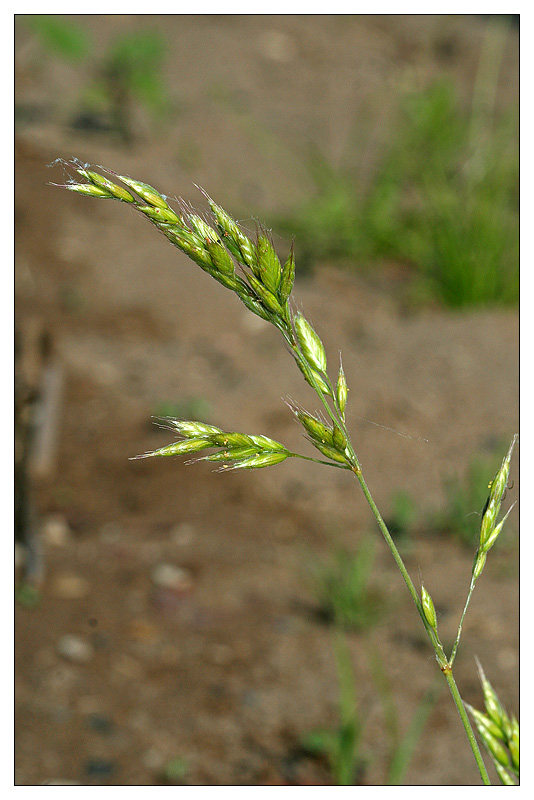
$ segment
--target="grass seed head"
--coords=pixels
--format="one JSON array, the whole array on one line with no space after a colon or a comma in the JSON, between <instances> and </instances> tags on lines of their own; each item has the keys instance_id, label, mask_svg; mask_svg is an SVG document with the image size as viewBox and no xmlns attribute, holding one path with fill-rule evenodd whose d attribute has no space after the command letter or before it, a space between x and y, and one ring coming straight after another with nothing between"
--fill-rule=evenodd
<instances>
[{"instance_id":1,"label":"grass seed head","mask_svg":"<svg viewBox=\"0 0 534 800\"><path fill-rule=\"evenodd\" d=\"M183 228L172 228L168 229L162 229L164 235L168 238L170 242L176 246L203 269L207 271L213 270L213 263L211 257L202 240L195 234Z\"/></svg>"},{"instance_id":2,"label":"grass seed head","mask_svg":"<svg viewBox=\"0 0 534 800\"><path fill-rule=\"evenodd\" d=\"M255 447L244 447L240 448L229 448L206 456L198 459L198 461L221 462L231 462L252 456L257 454Z\"/></svg>"},{"instance_id":3,"label":"grass seed head","mask_svg":"<svg viewBox=\"0 0 534 800\"><path fill-rule=\"evenodd\" d=\"M262 468L275 465L285 460L290 454L287 452L276 452L260 454L246 458L234 464L227 469L249 469Z\"/></svg>"},{"instance_id":4,"label":"grass seed head","mask_svg":"<svg viewBox=\"0 0 534 800\"><path fill-rule=\"evenodd\" d=\"M273 293L277 293L279 288L282 271L281 264L272 244L266 234L259 233L257 243L257 261L259 269L258 277L266 288Z\"/></svg>"},{"instance_id":5,"label":"grass seed head","mask_svg":"<svg viewBox=\"0 0 534 800\"><path fill-rule=\"evenodd\" d=\"M256 257L256 251L254 245L243 233L233 218L220 206L213 201L203 192L207 198L212 212L216 220L220 233L224 239L224 243L241 264L250 268L255 261Z\"/></svg>"},{"instance_id":6,"label":"grass seed head","mask_svg":"<svg viewBox=\"0 0 534 800\"><path fill-rule=\"evenodd\" d=\"M481 544L480 548L483 553L487 553L495 543L501 532L508 517L512 510L515 505L515 502L509 509L503 519L493 529L483 544ZM482 541L482 534L481 539Z\"/></svg>"},{"instance_id":7,"label":"grass seed head","mask_svg":"<svg viewBox=\"0 0 534 800\"><path fill-rule=\"evenodd\" d=\"M322 373L326 373L327 366L325 349L319 337L309 322L301 314L297 314L294 321L298 341L303 354L310 366Z\"/></svg>"},{"instance_id":8,"label":"grass seed head","mask_svg":"<svg viewBox=\"0 0 534 800\"><path fill-rule=\"evenodd\" d=\"M508 742L508 746L510 751L512 761L512 765L515 770L519 773L519 726L516 718L512 715L512 735Z\"/></svg>"},{"instance_id":9,"label":"grass seed head","mask_svg":"<svg viewBox=\"0 0 534 800\"><path fill-rule=\"evenodd\" d=\"M433 630L437 631L437 618L435 608L431 596L422 584L421 591L421 602L425 618Z\"/></svg>"},{"instance_id":10,"label":"grass seed head","mask_svg":"<svg viewBox=\"0 0 534 800\"><path fill-rule=\"evenodd\" d=\"M291 294L293 288L295 276L295 267L294 248L292 244L290 253L283 267L278 292L280 302L284 305L286 304Z\"/></svg>"},{"instance_id":11,"label":"grass seed head","mask_svg":"<svg viewBox=\"0 0 534 800\"><path fill-rule=\"evenodd\" d=\"M326 445L314 440L310 439L311 443L324 455L331 460L343 464L350 465L350 461L348 459L346 454L340 452L333 447Z\"/></svg>"},{"instance_id":12,"label":"grass seed head","mask_svg":"<svg viewBox=\"0 0 534 800\"><path fill-rule=\"evenodd\" d=\"M286 448L280 443L266 436L260 435L250 435L250 439L253 441L254 445L262 450L271 451L280 451L287 452L287 448Z\"/></svg>"},{"instance_id":13,"label":"grass seed head","mask_svg":"<svg viewBox=\"0 0 534 800\"><path fill-rule=\"evenodd\" d=\"M176 224L181 224L181 220L178 216L170 207L164 208L148 205L141 205L137 204L137 209L156 223L165 223L173 225Z\"/></svg>"},{"instance_id":14,"label":"grass seed head","mask_svg":"<svg viewBox=\"0 0 534 800\"><path fill-rule=\"evenodd\" d=\"M488 734L501 741L505 741L505 738L499 726L484 713L466 704L479 729L484 729Z\"/></svg>"},{"instance_id":15,"label":"grass seed head","mask_svg":"<svg viewBox=\"0 0 534 800\"><path fill-rule=\"evenodd\" d=\"M220 236L200 215L193 213L188 215L188 220L191 228L200 238L206 242L220 242Z\"/></svg>"},{"instance_id":16,"label":"grass seed head","mask_svg":"<svg viewBox=\"0 0 534 800\"><path fill-rule=\"evenodd\" d=\"M162 457L188 454L198 452L209 447L213 447L213 443L210 439L198 438L193 439L185 439L151 452L136 456L135 459L139 459L153 457Z\"/></svg>"},{"instance_id":17,"label":"grass seed head","mask_svg":"<svg viewBox=\"0 0 534 800\"><path fill-rule=\"evenodd\" d=\"M301 409L295 409L295 413L299 421L303 426L313 441L334 447L333 433L326 425L316 418Z\"/></svg>"},{"instance_id":18,"label":"grass seed head","mask_svg":"<svg viewBox=\"0 0 534 800\"><path fill-rule=\"evenodd\" d=\"M341 363L336 386L336 401L340 412L343 418L344 418L348 394L348 387L342 365Z\"/></svg>"},{"instance_id":19,"label":"grass seed head","mask_svg":"<svg viewBox=\"0 0 534 800\"><path fill-rule=\"evenodd\" d=\"M99 198L111 198L116 199L113 194L101 187L90 184L69 183L63 186L63 188L88 196Z\"/></svg>"},{"instance_id":20,"label":"grass seed head","mask_svg":"<svg viewBox=\"0 0 534 800\"><path fill-rule=\"evenodd\" d=\"M486 562L487 554L479 550L475 558L472 571L472 578L475 582L479 578L484 568Z\"/></svg>"},{"instance_id":21,"label":"grass seed head","mask_svg":"<svg viewBox=\"0 0 534 800\"><path fill-rule=\"evenodd\" d=\"M269 289L262 284L261 281L252 274L247 275L247 279L251 287L264 307L273 314L278 317L282 317L283 313L282 307L276 295Z\"/></svg>"},{"instance_id":22,"label":"grass seed head","mask_svg":"<svg viewBox=\"0 0 534 800\"><path fill-rule=\"evenodd\" d=\"M82 169L77 169L78 173L85 177L94 185L106 190L117 199L130 203L136 202L132 194L122 187L114 183L98 173L90 170Z\"/></svg>"},{"instance_id":23,"label":"grass seed head","mask_svg":"<svg viewBox=\"0 0 534 800\"><path fill-rule=\"evenodd\" d=\"M343 433L340 428L335 425L333 427L333 442L336 449L343 453L344 453L347 447L347 441Z\"/></svg>"},{"instance_id":24,"label":"grass seed head","mask_svg":"<svg viewBox=\"0 0 534 800\"><path fill-rule=\"evenodd\" d=\"M206 240L206 247L211 257L213 265L218 272L224 275L233 275L235 270L234 263L230 255L223 245L218 241Z\"/></svg>"},{"instance_id":25,"label":"grass seed head","mask_svg":"<svg viewBox=\"0 0 534 800\"><path fill-rule=\"evenodd\" d=\"M211 439L214 445L222 447L253 447L255 442L247 435L236 432L222 432L213 435Z\"/></svg>"},{"instance_id":26,"label":"grass seed head","mask_svg":"<svg viewBox=\"0 0 534 800\"><path fill-rule=\"evenodd\" d=\"M331 395L330 388L321 373L311 367L307 361L303 362L297 358L294 358L299 369L302 373L307 383L314 388L314 380L322 393L326 395Z\"/></svg>"},{"instance_id":27,"label":"grass seed head","mask_svg":"<svg viewBox=\"0 0 534 800\"><path fill-rule=\"evenodd\" d=\"M494 765L502 784L510 786L515 786L517 785L511 776L504 767L502 767L500 763L494 761Z\"/></svg>"},{"instance_id":28,"label":"grass seed head","mask_svg":"<svg viewBox=\"0 0 534 800\"><path fill-rule=\"evenodd\" d=\"M187 438L207 438L212 435L222 433L222 430L214 426L195 421L184 420L169 418L165 418L165 422L170 426L177 430L181 435Z\"/></svg>"},{"instance_id":29,"label":"grass seed head","mask_svg":"<svg viewBox=\"0 0 534 800\"><path fill-rule=\"evenodd\" d=\"M480 663L477 658L477 666L482 687L486 711L489 718L498 726L502 733L500 738L504 739L511 738L512 734L512 727L509 718L500 702L494 689L485 674Z\"/></svg>"},{"instance_id":30,"label":"grass seed head","mask_svg":"<svg viewBox=\"0 0 534 800\"><path fill-rule=\"evenodd\" d=\"M489 494L483 512L480 536L480 545L483 546L489 538L495 526L496 521L500 511L501 503L505 493L508 481L512 454L517 438L517 433L513 438L507 454L489 487Z\"/></svg>"},{"instance_id":31,"label":"grass seed head","mask_svg":"<svg viewBox=\"0 0 534 800\"><path fill-rule=\"evenodd\" d=\"M252 297L245 292L241 291L238 295L244 304L250 311L264 320L271 323L275 323L276 316L262 305L258 300Z\"/></svg>"},{"instance_id":32,"label":"grass seed head","mask_svg":"<svg viewBox=\"0 0 534 800\"><path fill-rule=\"evenodd\" d=\"M126 176L118 175L117 177L127 186L130 188L149 205L161 208L163 209L168 208L168 203L160 193L153 187L147 184L130 178Z\"/></svg>"}]
</instances>

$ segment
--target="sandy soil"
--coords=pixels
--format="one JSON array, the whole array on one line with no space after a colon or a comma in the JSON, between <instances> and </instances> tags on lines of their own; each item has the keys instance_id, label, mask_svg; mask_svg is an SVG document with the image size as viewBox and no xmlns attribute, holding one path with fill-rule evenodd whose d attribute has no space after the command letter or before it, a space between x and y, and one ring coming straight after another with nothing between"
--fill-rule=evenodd
<instances>
[{"instance_id":1,"label":"sandy soil","mask_svg":"<svg viewBox=\"0 0 534 800\"><path fill-rule=\"evenodd\" d=\"M313 397L275 334L124 206L89 200L46 185L63 179L61 167L46 168L58 156L102 164L199 203L195 182L244 220L286 209L312 189L298 153L311 138L335 164L343 159L353 125L375 126L378 137L387 135L387 119L399 89L448 73L469 96L486 22L468 17L255 17L77 17L95 38L95 59L118 32L152 25L171 43L164 69L177 111L161 130L137 109L137 138L127 146L111 132L72 128L85 76L78 68L40 55L20 20L17 26L16 253L16 320L21 329L37 318L51 334L64 380L55 469L37 483L35 495L47 565L37 606L16 606L16 784L25 785L67 779L86 785L151 785L162 783L166 766L178 757L187 765L181 780L192 785L325 784L332 780L326 764L303 756L298 742L308 731L337 723L337 683L332 630L315 616L307 572L311 557L326 557L339 542L351 548L374 531L372 517L353 480L344 472L291 461L270 470L219 475L205 465L185 466L179 460L129 461L129 457L167 443L170 436L150 423L164 403L196 408L224 429L267 434L311 455L284 400L289 396L315 409ZM444 503L443 475L452 470L463 476L473 456L490 453L518 429L518 317L513 309L456 314L436 307L409 311L401 301L407 274L393 266L370 278L323 263L311 277L297 278L294 296L320 332L333 365L340 349L350 388L348 421L370 488L386 516L395 491L407 490L419 505L418 525L405 557L415 583L422 577L437 606L442 640L451 641L465 597L473 554L452 537L425 533L424 516ZM478 655L505 706L518 711L517 509L513 509L506 544L495 550L473 599L457 664L457 679L465 700L482 705L474 659ZM437 668L405 588L378 533L373 584L392 606L370 635L394 687L403 731ZM442 692L405 778L412 785L468 785L480 782L450 697ZM365 715L361 784L383 784L388 755L382 707L368 667L369 635L350 633L359 704ZM517 95L517 31L509 32L498 98ZM161 564L179 567L172 589L162 584ZM82 642L82 651L64 653L66 635ZM510 498L518 497L517 459Z\"/></svg>"}]
</instances>

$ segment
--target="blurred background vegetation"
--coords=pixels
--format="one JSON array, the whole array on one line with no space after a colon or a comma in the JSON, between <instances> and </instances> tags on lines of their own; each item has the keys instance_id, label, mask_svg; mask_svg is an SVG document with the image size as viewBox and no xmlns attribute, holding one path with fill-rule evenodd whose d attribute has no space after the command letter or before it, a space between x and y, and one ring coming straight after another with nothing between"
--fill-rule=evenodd
<instances>
[{"instance_id":1,"label":"blurred background vegetation","mask_svg":"<svg viewBox=\"0 0 534 800\"><path fill-rule=\"evenodd\" d=\"M222 107L262 153L297 162L310 190L282 211L268 214L275 232L298 241L300 274L327 260L370 275L376 267L394 264L410 276L408 299L411 304L438 303L453 308L517 304L519 291L518 236L519 156L518 103L514 100L505 105L496 102L501 63L510 27L518 22L514 15L491 15L484 37L470 97L462 97L453 79L443 74L415 90L407 83L400 91L387 127L390 133L375 140L380 117L358 117L346 139L342 155L334 160L313 136L301 143L283 141L278 133L257 121L243 92L218 81L209 89L211 103ZM71 102L70 125L75 128L108 132L131 144L139 136L136 115L141 107L150 121L150 137L155 141L164 126L180 120L181 102L169 84L164 68L172 43L148 22L112 38L99 50L88 29L69 17L27 14L19 20L33 39L31 50L34 70L55 59L67 63L81 88ZM183 138L178 157L192 169L200 167L203 156L193 138ZM275 59L285 59L283 36L279 42L267 40ZM371 169L368 163L369 151L374 152ZM347 118L356 113L347 107Z\"/></svg>"}]
</instances>

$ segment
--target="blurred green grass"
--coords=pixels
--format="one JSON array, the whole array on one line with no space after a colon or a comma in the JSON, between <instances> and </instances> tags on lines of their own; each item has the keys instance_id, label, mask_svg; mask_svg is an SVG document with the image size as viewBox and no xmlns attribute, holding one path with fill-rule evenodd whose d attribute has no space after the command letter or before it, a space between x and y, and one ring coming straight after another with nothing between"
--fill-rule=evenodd
<instances>
[{"instance_id":1,"label":"blurred green grass","mask_svg":"<svg viewBox=\"0 0 534 800\"><path fill-rule=\"evenodd\" d=\"M314 196L285 217L274 221L277 230L297 238L300 269L310 269L321 260L341 260L354 268L367 269L386 262L409 266L413 272L412 299L417 302L439 302L451 308L517 304L519 291L518 199L519 195L518 110L514 105L498 115L493 109L492 90L483 80L475 92L469 109L463 108L453 83L442 79L421 92L413 92L402 97L397 124L392 126L394 136L378 161L374 176L365 192L361 192L358 171L350 168L334 169L319 151L312 152L307 167L316 189Z\"/></svg>"}]
</instances>

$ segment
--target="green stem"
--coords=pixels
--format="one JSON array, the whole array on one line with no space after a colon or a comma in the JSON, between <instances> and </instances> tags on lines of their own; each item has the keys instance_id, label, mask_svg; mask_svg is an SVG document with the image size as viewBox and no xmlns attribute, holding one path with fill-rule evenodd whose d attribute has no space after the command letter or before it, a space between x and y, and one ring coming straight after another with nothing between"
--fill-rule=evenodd
<instances>
[{"instance_id":1,"label":"green stem","mask_svg":"<svg viewBox=\"0 0 534 800\"><path fill-rule=\"evenodd\" d=\"M459 644L464 620L467 610L475 585L476 580L472 577L470 587L466 601L460 620L457 633L456 639L450 656L449 663L452 667L454 661Z\"/></svg>"},{"instance_id":2,"label":"green stem","mask_svg":"<svg viewBox=\"0 0 534 800\"><path fill-rule=\"evenodd\" d=\"M290 457L296 457L305 460L324 465L346 470L351 468L346 464L336 463L332 461L327 461L306 456L296 453L289 452Z\"/></svg>"},{"instance_id":3,"label":"green stem","mask_svg":"<svg viewBox=\"0 0 534 800\"><path fill-rule=\"evenodd\" d=\"M399 569L421 618L435 652L437 661L447 681L470 745L482 780L485 785L491 785L476 739L452 673L452 665L446 657L443 647L435 630L426 619L419 595L411 579L401 556L375 503L364 479L361 468L348 434L346 426L338 409L332 385L327 377L330 392L334 401L335 411L331 408L318 384L310 371L311 383L332 422L342 430L347 440L347 449L353 465L351 469L358 481L385 540ZM283 335L295 357L304 368L309 368L307 361L303 355L291 331ZM455 656L461 630L461 625L469 602L473 587L472 585L460 624L457 640L453 652Z\"/></svg>"},{"instance_id":4,"label":"green stem","mask_svg":"<svg viewBox=\"0 0 534 800\"><path fill-rule=\"evenodd\" d=\"M470 744L482 780L485 785L491 785L476 739L452 673L452 667L447 659L440 641L435 632L426 619L419 596L400 555L372 497L359 467L354 467L353 471L359 482L367 501L406 584L425 627L435 652L437 660L446 679Z\"/></svg>"},{"instance_id":5,"label":"green stem","mask_svg":"<svg viewBox=\"0 0 534 800\"><path fill-rule=\"evenodd\" d=\"M491 785L491 783L474 734L452 672L451 668L443 671L462 722L468 739L484 785Z\"/></svg>"},{"instance_id":6,"label":"green stem","mask_svg":"<svg viewBox=\"0 0 534 800\"><path fill-rule=\"evenodd\" d=\"M426 619L420 598L406 568L402 558L376 505L367 486L360 469L356 467L352 470L359 482L368 503L389 548L405 582L433 645L439 663L441 668L447 667L448 662L446 656L441 645L436 635Z\"/></svg>"}]
</instances>

